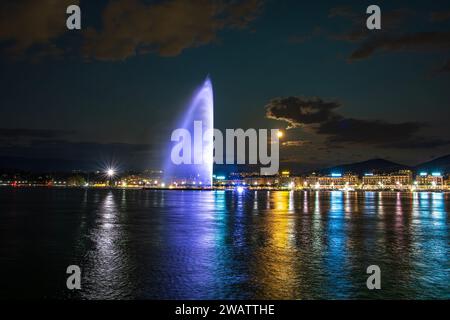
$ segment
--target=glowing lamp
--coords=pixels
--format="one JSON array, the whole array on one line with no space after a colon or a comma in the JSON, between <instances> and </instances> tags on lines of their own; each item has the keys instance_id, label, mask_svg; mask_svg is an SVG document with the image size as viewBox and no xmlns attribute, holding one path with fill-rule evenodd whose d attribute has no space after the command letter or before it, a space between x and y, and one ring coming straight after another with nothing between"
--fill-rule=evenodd
<instances>
[{"instance_id":1,"label":"glowing lamp","mask_svg":"<svg viewBox=\"0 0 450 320\"><path fill-rule=\"evenodd\" d=\"M434 172L433 171L432 176L439 177L441 176L441 173L439 172Z\"/></svg>"},{"instance_id":2,"label":"glowing lamp","mask_svg":"<svg viewBox=\"0 0 450 320\"><path fill-rule=\"evenodd\" d=\"M343 175L340 173L331 173L331 176L334 177L340 177Z\"/></svg>"}]
</instances>

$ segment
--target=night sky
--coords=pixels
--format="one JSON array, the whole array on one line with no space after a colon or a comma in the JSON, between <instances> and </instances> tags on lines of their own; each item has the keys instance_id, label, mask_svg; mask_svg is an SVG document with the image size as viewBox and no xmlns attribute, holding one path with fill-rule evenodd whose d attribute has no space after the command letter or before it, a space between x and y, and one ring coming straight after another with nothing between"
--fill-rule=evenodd
<instances>
[{"instance_id":1,"label":"night sky","mask_svg":"<svg viewBox=\"0 0 450 320\"><path fill-rule=\"evenodd\" d=\"M127 0L95 1L15 0L0 2L0 167L63 169L95 169L104 163L113 160L125 168L161 168L165 145L170 142L170 135L193 91L209 74L213 82L215 98L215 127L220 128L287 128L281 149L282 167L312 168L377 158L383 158L410 165L450 153L450 3L446 1L310 1L206 1L168 0L151 1ZM366 9L369 4L378 4L382 11L382 30L369 30L365 27ZM80 3L82 14L82 30L66 30L66 6Z\"/></svg>"}]
</instances>

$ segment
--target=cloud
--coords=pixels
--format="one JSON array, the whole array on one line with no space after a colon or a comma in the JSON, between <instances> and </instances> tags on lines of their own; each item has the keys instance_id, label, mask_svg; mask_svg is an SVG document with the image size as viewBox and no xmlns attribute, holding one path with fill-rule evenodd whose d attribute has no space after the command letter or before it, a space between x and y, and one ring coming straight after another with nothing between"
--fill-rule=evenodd
<instances>
[{"instance_id":1,"label":"cloud","mask_svg":"<svg viewBox=\"0 0 450 320\"><path fill-rule=\"evenodd\" d=\"M450 32L419 32L415 33L398 35L384 35L376 37L372 37L366 41L350 55L350 61L365 59L380 51L387 52L395 52L410 50L431 50L450 49Z\"/></svg>"},{"instance_id":2,"label":"cloud","mask_svg":"<svg viewBox=\"0 0 450 320\"><path fill-rule=\"evenodd\" d=\"M137 0L117 0L109 2L102 15L102 30L88 29L85 34L85 44L83 50L85 57L103 60L122 60L135 55L148 52L155 52L162 56L177 56L185 49L204 45L216 41L219 31L228 28L245 28L260 12L263 4L261 0L240 1L172 0L164 1L153 4L147 4Z\"/></svg>"},{"instance_id":3,"label":"cloud","mask_svg":"<svg viewBox=\"0 0 450 320\"><path fill-rule=\"evenodd\" d=\"M308 98L291 96L291 97L272 99L265 107L266 113L266 117L270 119L285 121L289 124L289 128L298 127L304 124L320 123L329 120L335 116L333 110L341 106L336 102L326 102L319 98Z\"/></svg>"},{"instance_id":4,"label":"cloud","mask_svg":"<svg viewBox=\"0 0 450 320\"><path fill-rule=\"evenodd\" d=\"M374 35L374 31L367 29L366 22L367 16L364 11L355 12L350 6L345 6L341 7L337 7L330 9L329 16L330 18L339 17L346 19L350 23L350 27L345 31L338 33L331 33L331 38L338 41L359 42L368 39ZM375 32L377 35L381 34L385 34L393 31L404 25L408 20L408 18L412 17L416 14L411 9L401 8L395 10L387 11L382 13L382 29Z\"/></svg>"},{"instance_id":5,"label":"cloud","mask_svg":"<svg viewBox=\"0 0 450 320\"><path fill-rule=\"evenodd\" d=\"M261 12L263 7L264 1L260 0L241 0L239 1L233 1L226 3L222 4L225 16L227 17L224 21L232 27L244 28L255 19Z\"/></svg>"},{"instance_id":6,"label":"cloud","mask_svg":"<svg viewBox=\"0 0 450 320\"><path fill-rule=\"evenodd\" d=\"M446 51L450 49L450 32L438 31L427 31L406 33L402 31L413 28L417 24L417 20L421 18L413 10L406 8L402 8L389 11L382 13L382 29L374 31L368 30L366 26L367 15L363 12L358 13L350 7L335 7L330 10L329 17L340 17L349 21L350 27L343 32L331 34L331 38L335 40L357 43L358 47L352 52L349 58L349 62L366 59L378 53L413 51ZM430 16L433 21L442 21L448 18L448 12L444 12L434 13Z\"/></svg>"},{"instance_id":7,"label":"cloud","mask_svg":"<svg viewBox=\"0 0 450 320\"><path fill-rule=\"evenodd\" d=\"M102 23L99 30L83 26L82 33L76 33L82 36L82 54L87 58L103 60L122 60L135 55L153 51L162 56L176 56L186 49L203 45L217 41L218 33L225 29L241 29L246 27L262 12L263 0L220 0L216 1L202 0L163 0L150 3L144 0L109 0L102 12ZM28 53L35 59L47 56L60 56L73 50L66 44L64 48L56 44L67 31L66 24L66 9L68 5L79 4L80 0L2 0L0 4L0 43L7 54L14 57L20 57Z\"/></svg>"},{"instance_id":8,"label":"cloud","mask_svg":"<svg viewBox=\"0 0 450 320\"><path fill-rule=\"evenodd\" d=\"M41 54L49 48L49 53L60 53L60 50L56 50L52 41L62 35L66 30L66 9L68 5L74 4L78 4L79 0L24 0L20 1L14 0L5 0L0 2L0 41L5 46L6 52L14 56L21 56L28 50L39 45Z\"/></svg>"},{"instance_id":9,"label":"cloud","mask_svg":"<svg viewBox=\"0 0 450 320\"><path fill-rule=\"evenodd\" d=\"M443 65L436 70L439 73L449 73L450 71L450 59L448 59Z\"/></svg>"},{"instance_id":10,"label":"cloud","mask_svg":"<svg viewBox=\"0 0 450 320\"><path fill-rule=\"evenodd\" d=\"M443 22L447 20L450 20L450 10L446 11L432 12L430 16L430 20L433 22Z\"/></svg>"},{"instance_id":11,"label":"cloud","mask_svg":"<svg viewBox=\"0 0 450 320\"><path fill-rule=\"evenodd\" d=\"M325 137L325 144L332 147L355 144L366 146L385 148L412 149L419 149L432 148L449 145L450 141L434 138L420 136L420 130L426 126L426 123L412 122L393 123L381 120L348 118L339 113L335 110L341 106L338 102L332 101L328 101L318 98L294 97L274 98L265 106L266 114L266 118L288 122L289 128L302 127L310 128L315 135ZM292 145L300 145L293 141Z\"/></svg>"},{"instance_id":12,"label":"cloud","mask_svg":"<svg viewBox=\"0 0 450 320\"><path fill-rule=\"evenodd\" d=\"M0 138L16 139L21 138L43 138L47 139L52 138L60 138L64 136L70 135L74 133L74 131L62 130L37 129L33 129L11 128L13 129L5 128L0 128Z\"/></svg>"},{"instance_id":13,"label":"cloud","mask_svg":"<svg viewBox=\"0 0 450 320\"><path fill-rule=\"evenodd\" d=\"M356 143L370 145L379 145L384 146L393 141L403 141L411 139L423 126L423 124L415 122L391 123L380 120L371 120L348 118L342 117L321 123L317 131L318 134L328 135L328 141L332 143L338 143L342 142L349 143Z\"/></svg>"}]
</instances>

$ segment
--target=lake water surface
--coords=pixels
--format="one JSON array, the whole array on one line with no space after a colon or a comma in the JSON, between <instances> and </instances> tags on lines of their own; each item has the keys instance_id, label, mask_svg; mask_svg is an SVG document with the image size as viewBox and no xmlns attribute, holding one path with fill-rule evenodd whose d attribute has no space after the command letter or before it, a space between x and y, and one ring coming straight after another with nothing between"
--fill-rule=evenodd
<instances>
[{"instance_id":1,"label":"lake water surface","mask_svg":"<svg viewBox=\"0 0 450 320\"><path fill-rule=\"evenodd\" d=\"M41 189L2 188L0 194L0 298L147 299L280 299L431 298L450 299L450 222L450 193L255 191L196 191ZM77 291L66 290L66 267L75 264L82 268L82 289ZM366 267L377 264L381 269L381 290L368 290L366 286Z\"/></svg>"}]
</instances>

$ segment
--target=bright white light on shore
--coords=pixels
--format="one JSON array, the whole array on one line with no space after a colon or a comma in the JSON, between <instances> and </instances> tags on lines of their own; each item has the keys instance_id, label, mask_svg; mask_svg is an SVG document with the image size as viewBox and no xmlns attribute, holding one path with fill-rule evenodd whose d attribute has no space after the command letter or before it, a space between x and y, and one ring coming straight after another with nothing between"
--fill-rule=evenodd
<instances>
[{"instance_id":1,"label":"bright white light on shore","mask_svg":"<svg viewBox=\"0 0 450 320\"><path fill-rule=\"evenodd\" d=\"M240 193L242 193L244 190L245 189L241 186L239 186L235 189Z\"/></svg>"},{"instance_id":2,"label":"bright white light on shore","mask_svg":"<svg viewBox=\"0 0 450 320\"><path fill-rule=\"evenodd\" d=\"M109 168L106 172L106 174L110 177L114 176L116 172L113 168Z\"/></svg>"}]
</instances>

